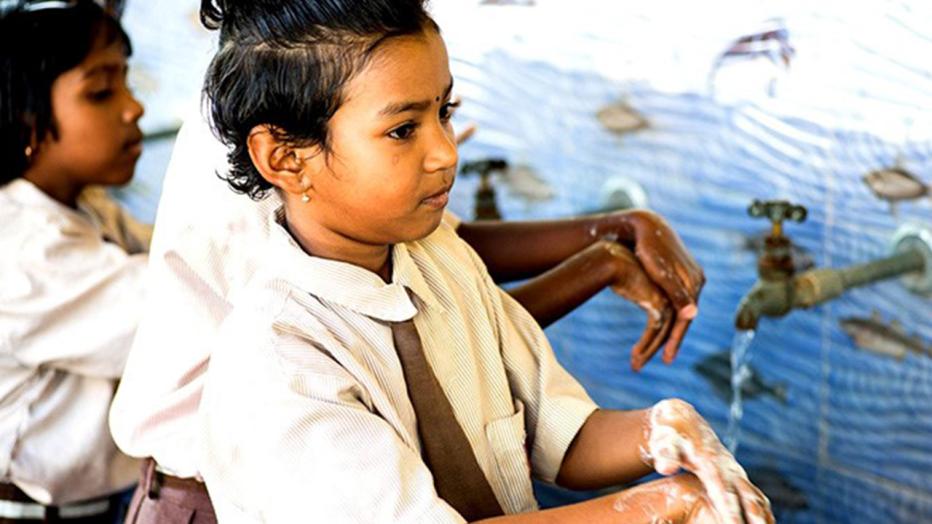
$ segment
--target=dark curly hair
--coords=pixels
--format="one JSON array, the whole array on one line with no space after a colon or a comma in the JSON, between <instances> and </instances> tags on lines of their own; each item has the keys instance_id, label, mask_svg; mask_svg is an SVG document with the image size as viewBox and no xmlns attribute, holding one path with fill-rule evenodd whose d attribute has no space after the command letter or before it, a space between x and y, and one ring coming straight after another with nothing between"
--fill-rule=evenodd
<instances>
[{"instance_id":1,"label":"dark curly hair","mask_svg":"<svg viewBox=\"0 0 932 524\"><path fill-rule=\"evenodd\" d=\"M223 177L234 190L256 199L262 199L272 187L256 170L250 158L247 143L250 131L257 125L268 125L278 141L300 147L318 145L328 153L328 121L341 105L344 85L364 67L376 49L389 38L420 33L427 29L439 30L426 11L424 0L202 0L201 19L206 26L220 29L220 47L207 72L204 92L210 103L211 124L216 135L230 150L228 157L230 169Z\"/></svg>"},{"instance_id":2,"label":"dark curly hair","mask_svg":"<svg viewBox=\"0 0 932 524\"><path fill-rule=\"evenodd\" d=\"M0 186L21 176L29 168L30 160L26 153L27 147L40 143L49 135L58 138L51 102L52 83L62 74L80 64L90 53L101 37L106 45L120 40L128 57L132 51L129 38L118 21L92 0L74 0L62 7L31 9L31 2L21 2L12 10L0 16L0 166Z\"/></svg>"}]
</instances>

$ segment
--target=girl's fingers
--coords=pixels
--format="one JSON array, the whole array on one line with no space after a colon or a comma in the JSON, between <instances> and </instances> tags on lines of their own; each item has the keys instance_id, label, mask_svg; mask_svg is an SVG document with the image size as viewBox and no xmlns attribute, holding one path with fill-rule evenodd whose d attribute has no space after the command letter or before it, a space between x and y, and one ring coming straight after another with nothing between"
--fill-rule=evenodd
<instances>
[{"instance_id":1,"label":"girl's fingers","mask_svg":"<svg viewBox=\"0 0 932 524\"><path fill-rule=\"evenodd\" d=\"M456 141L457 145L461 145L472 137L475 133L477 129L477 125L474 123L470 123L460 132L456 136Z\"/></svg>"},{"instance_id":2,"label":"girl's fingers","mask_svg":"<svg viewBox=\"0 0 932 524\"><path fill-rule=\"evenodd\" d=\"M692 321L692 318L686 318L678 314L674 325L672 329L668 340L664 349L663 358L664 362L668 364L672 363L676 356L683 339Z\"/></svg>"},{"instance_id":3,"label":"girl's fingers","mask_svg":"<svg viewBox=\"0 0 932 524\"><path fill-rule=\"evenodd\" d=\"M713 507L720 518L723 524L746 524L742 516L742 510L740 500L731 483L727 482L724 473L718 466L718 457L705 457L701 456L690 461L696 466L692 472L700 479L712 503Z\"/></svg>"},{"instance_id":4,"label":"girl's fingers","mask_svg":"<svg viewBox=\"0 0 932 524\"><path fill-rule=\"evenodd\" d=\"M743 511L748 524L775 524L775 519L772 513L771 508L770 501L762 491L745 478L739 478L736 483L736 487L740 498Z\"/></svg>"},{"instance_id":5,"label":"girl's fingers","mask_svg":"<svg viewBox=\"0 0 932 524\"><path fill-rule=\"evenodd\" d=\"M635 370L639 370L659 349L670 332L673 325L672 319L673 313L669 306L662 310L653 314L649 312L648 324L648 328L651 328L652 324L656 326L654 329L654 335L650 342L636 361L632 354L632 366Z\"/></svg>"},{"instance_id":6,"label":"girl's fingers","mask_svg":"<svg viewBox=\"0 0 932 524\"><path fill-rule=\"evenodd\" d=\"M631 365L633 370L640 371L644 364L654 355L647 350L657 335L659 325L650 319L651 315L648 311L648 322L639 340L633 347L631 351Z\"/></svg>"}]
</instances>

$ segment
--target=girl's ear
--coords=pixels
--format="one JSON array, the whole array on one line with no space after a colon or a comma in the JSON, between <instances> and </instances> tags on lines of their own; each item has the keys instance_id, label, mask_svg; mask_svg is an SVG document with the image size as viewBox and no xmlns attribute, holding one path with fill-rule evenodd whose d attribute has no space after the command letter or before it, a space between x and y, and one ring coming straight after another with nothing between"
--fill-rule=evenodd
<instances>
[{"instance_id":1,"label":"girl's ear","mask_svg":"<svg viewBox=\"0 0 932 524\"><path fill-rule=\"evenodd\" d=\"M258 125L252 129L247 140L248 149L252 161L257 170L265 180L287 193L300 197L305 194L311 187L311 179L307 176L308 168L307 163L314 155L312 150L319 149L315 147L297 147L288 145L280 141L274 134L268 125Z\"/></svg>"}]
</instances>

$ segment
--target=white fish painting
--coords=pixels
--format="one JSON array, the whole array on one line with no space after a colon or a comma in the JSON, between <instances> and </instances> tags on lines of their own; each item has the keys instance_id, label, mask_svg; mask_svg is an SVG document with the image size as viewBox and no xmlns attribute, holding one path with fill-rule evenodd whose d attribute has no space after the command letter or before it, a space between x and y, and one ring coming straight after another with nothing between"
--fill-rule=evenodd
<instances>
[{"instance_id":1,"label":"white fish painting","mask_svg":"<svg viewBox=\"0 0 932 524\"><path fill-rule=\"evenodd\" d=\"M549 200L555 196L555 192L551 185L546 182L530 165L524 164L516 164L507 169L502 177L502 181L508 189L509 193L514 196L528 202L539 202Z\"/></svg>"},{"instance_id":2,"label":"white fish painting","mask_svg":"<svg viewBox=\"0 0 932 524\"><path fill-rule=\"evenodd\" d=\"M856 346L867 351L880 355L902 360L909 352L921 355L932 356L932 348L918 337L907 335L901 325L896 320L888 324L881 319L879 313L875 311L870 318L856 317L849 317L841 319L840 323L841 327L853 340Z\"/></svg>"},{"instance_id":3,"label":"white fish painting","mask_svg":"<svg viewBox=\"0 0 932 524\"><path fill-rule=\"evenodd\" d=\"M778 77L778 71L772 68L760 68L748 69L748 65L757 63L760 58L786 73L796 52L790 42L789 31L782 19L772 19L766 21L756 30L737 38L717 57L710 70L708 82L711 92L716 92L717 76L724 66L733 63L744 63L740 76L743 80L743 85L747 86L747 77L753 71L764 71L767 91L770 96L775 96Z\"/></svg>"},{"instance_id":4,"label":"white fish painting","mask_svg":"<svg viewBox=\"0 0 932 524\"><path fill-rule=\"evenodd\" d=\"M625 101L619 101L601 108L595 115L604 128L615 134L620 135L633 132L648 127L649 123L638 111Z\"/></svg>"},{"instance_id":5,"label":"white fish painting","mask_svg":"<svg viewBox=\"0 0 932 524\"><path fill-rule=\"evenodd\" d=\"M899 202L919 199L930 195L929 186L913 173L899 166L886 168L870 171L861 178L874 195L878 198L887 201L891 207L891 212L895 213L895 205Z\"/></svg>"}]
</instances>

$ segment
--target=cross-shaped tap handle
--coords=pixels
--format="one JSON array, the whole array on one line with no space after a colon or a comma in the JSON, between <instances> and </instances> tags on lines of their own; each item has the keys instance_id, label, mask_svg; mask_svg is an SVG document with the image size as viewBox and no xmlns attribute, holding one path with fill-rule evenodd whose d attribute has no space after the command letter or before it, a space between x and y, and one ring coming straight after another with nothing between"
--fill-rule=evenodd
<instances>
[{"instance_id":1,"label":"cross-shaped tap handle","mask_svg":"<svg viewBox=\"0 0 932 524\"><path fill-rule=\"evenodd\" d=\"M772 223L772 236L777 237L782 236L782 224L784 220L792 220L800 223L806 220L807 214L807 209L800 205L793 204L788 201L783 200L763 201L755 199L748 208L748 214L752 217L758 218L763 217L768 218Z\"/></svg>"}]
</instances>

